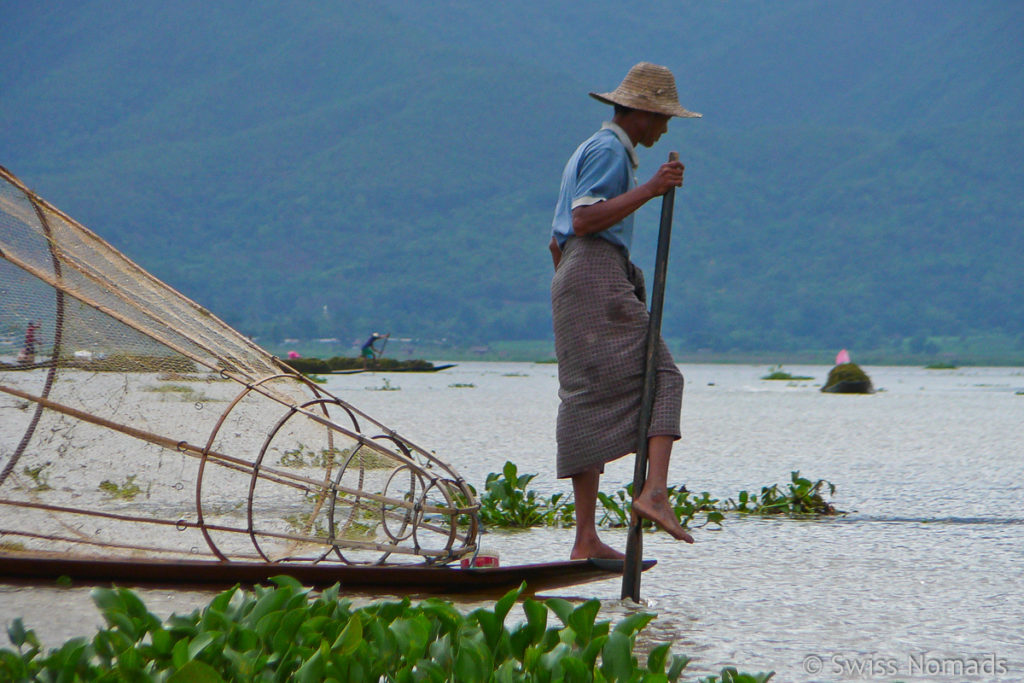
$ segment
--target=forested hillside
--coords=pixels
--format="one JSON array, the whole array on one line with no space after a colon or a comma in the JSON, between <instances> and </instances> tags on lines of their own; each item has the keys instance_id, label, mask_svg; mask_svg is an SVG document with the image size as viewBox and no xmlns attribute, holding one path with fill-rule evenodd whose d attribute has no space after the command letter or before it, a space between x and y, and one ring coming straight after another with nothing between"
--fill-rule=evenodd
<instances>
[{"instance_id":1,"label":"forested hillside","mask_svg":"<svg viewBox=\"0 0 1024 683\"><path fill-rule=\"evenodd\" d=\"M664 332L687 348L722 350L875 347L921 338L995 334L1024 341L1024 169L1024 4L1001 2L695 2L661 0L649 3L476 3L453 0L320 3L290 2L13 2L0 5L0 164L150 270L245 332L269 341L288 336L358 338L375 329L426 338L455 337L469 342L550 338L547 240L558 180L566 157L609 113L586 92L613 89L631 64L642 59L666 64L676 72L682 103L705 118L674 122L658 147L640 153L644 177L674 148L687 164L686 185L678 197ZM653 256L658 207L653 202L639 214L635 259L648 270Z\"/></svg>"}]
</instances>

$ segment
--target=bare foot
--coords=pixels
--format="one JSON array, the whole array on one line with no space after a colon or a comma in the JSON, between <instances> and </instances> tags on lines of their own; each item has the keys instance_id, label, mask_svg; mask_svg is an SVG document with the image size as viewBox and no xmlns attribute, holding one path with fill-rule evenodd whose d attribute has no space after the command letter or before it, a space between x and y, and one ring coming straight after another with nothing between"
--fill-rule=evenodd
<instances>
[{"instance_id":1,"label":"bare foot","mask_svg":"<svg viewBox=\"0 0 1024 683\"><path fill-rule=\"evenodd\" d=\"M575 544L569 558L573 560L578 559L598 558L603 559L624 559L626 555L599 541L594 544Z\"/></svg>"},{"instance_id":2,"label":"bare foot","mask_svg":"<svg viewBox=\"0 0 1024 683\"><path fill-rule=\"evenodd\" d=\"M676 539L689 543L693 543L694 539L680 524L673 510L669 504L666 493L664 489L649 491L645 488L639 497L633 501L632 508L639 516L654 523Z\"/></svg>"}]
</instances>

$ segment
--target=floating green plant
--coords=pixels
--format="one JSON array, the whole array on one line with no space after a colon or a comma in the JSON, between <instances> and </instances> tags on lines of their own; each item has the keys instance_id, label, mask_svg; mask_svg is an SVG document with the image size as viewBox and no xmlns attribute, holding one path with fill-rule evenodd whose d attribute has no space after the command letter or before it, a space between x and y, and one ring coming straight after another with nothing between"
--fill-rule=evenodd
<instances>
[{"instance_id":1,"label":"floating green plant","mask_svg":"<svg viewBox=\"0 0 1024 683\"><path fill-rule=\"evenodd\" d=\"M522 596L525 584L492 604L463 614L450 602L432 597L413 605L409 598L354 608L336 585L316 595L290 577L273 577L274 586L257 586L250 592L236 587L217 595L205 608L161 621L132 590L95 588L90 595L107 623L91 640L80 636L44 653L38 636L18 617L6 629L13 649L0 648L0 680L135 681L384 681L678 681L691 659L670 652L670 642L653 647L641 665L635 638L656 617L649 613L631 613L613 626L609 621L598 621L599 600L589 600L577 606L563 599L522 599L525 621L510 628L505 622L512 607ZM731 667L721 670L722 683L766 683L773 673L744 674ZM718 676L702 678L703 683L718 683Z\"/></svg>"},{"instance_id":2,"label":"floating green plant","mask_svg":"<svg viewBox=\"0 0 1024 683\"><path fill-rule=\"evenodd\" d=\"M123 484L118 484L109 480L104 480L99 484L98 489L114 498L125 500L132 500L143 490L135 483L136 475L129 475Z\"/></svg>"},{"instance_id":3,"label":"floating green plant","mask_svg":"<svg viewBox=\"0 0 1024 683\"><path fill-rule=\"evenodd\" d=\"M164 384L157 386L148 386L143 389L150 392L171 395L176 395L178 399L184 402L203 403L218 400L204 394L190 386L178 384Z\"/></svg>"},{"instance_id":4,"label":"floating green plant","mask_svg":"<svg viewBox=\"0 0 1024 683\"><path fill-rule=\"evenodd\" d=\"M697 526L702 527L710 523L720 524L724 517L717 505L719 500L711 498L707 491L691 500L690 493L685 486L676 487L668 486L667 493L670 504L682 526L689 527L692 520L700 512L706 512L705 522ZM620 489L611 495L601 492L597 494L603 510L602 516L599 520L600 525L616 528L627 527L631 522L631 502L633 498L633 484L629 483L624 489ZM652 523L646 520L643 524L645 528L654 527Z\"/></svg>"},{"instance_id":5,"label":"floating green plant","mask_svg":"<svg viewBox=\"0 0 1024 683\"><path fill-rule=\"evenodd\" d=\"M450 388L476 388L476 385L472 383L454 383L447 386Z\"/></svg>"},{"instance_id":6,"label":"floating green plant","mask_svg":"<svg viewBox=\"0 0 1024 683\"><path fill-rule=\"evenodd\" d=\"M736 499L719 500L706 491L695 495L684 486L670 486L667 490L670 504L682 526L690 526L697 515L704 514L704 519L696 528L712 524L721 525L727 513L771 515L833 515L839 512L824 499L823 491L834 496L836 485L823 479L813 482L791 471L791 482L785 491L778 484L762 487L760 495L741 490ZM485 493L480 498L480 521L492 527L523 528L538 526L574 526L574 505L560 492L548 498L527 487L537 474L519 474L516 465L510 461L505 463L501 474L491 473L487 476ZM598 525L620 529L630 524L633 487L632 483L612 493L598 492L598 501L601 507Z\"/></svg>"},{"instance_id":7,"label":"floating green plant","mask_svg":"<svg viewBox=\"0 0 1024 683\"><path fill-rule=\"evenodd\" d=\"M376 391L397 391L401 390L401 387L391 385L391 384L388 378L383 378L383 385L376 387L366 387L367 390Z\"/></svg>"},{"instance_id":8,"label":"floating green plant","mask_svg":"<svg viewBox=\"0 0 1024 683\"><path fill-rule=\"evenodd\" d=\"M766 515L780 514L801 515L836 515L837 511L834 506L823 499L822 490L827 489L830 495L834 495L836 488L834 484L823 479L814 482L801 476L799 471L792 471L788 491L781 491L778 484L762 488L760 494L751 494L745 490L739 492L737 502L729 501L728 509L736 512Z\"/></svg>"},{"instance_id":9,"label":"floating green plant","mask_svg":"<svg viewBox=\"0 0 1024 683\"><path fill-rule=\"evenodd\" d=\"M931 363L925 366L925 369L934 370L939 370L956 369L959 367L954 364L946 362L934 362L936 363Z\"/></svg>"},{"instance_id":10,"label":"floating green plant","mask_svg":"<svg viewBox=\"0 0 1024 683\"><path fill-rule=\"evenodd\" d=\"M813 380L813 377L803 376L796 376L782 370L782 365L776 365L769 374L761 377L762 380L787 380L800 381Z\"/></svg>"},{"instance_id":11,"label":"floating green plant","mask_svg":"<svg viewBox=\"0 0 1024 683\"><path fill-rule=\"evenodd\" d=\"M29 490L35 492L47 491L52 489L48 482L49 475L45 470L52 464L48 462L34 467L26 466L22 468L22 473L29 477L32 481L33 485Z\"/></svg>"},{"instance_id":12,"label":"floating green plant","mask_svg":"<svg viewBox=\"0 0 1024 683\"><path fill-rule=\"evenodd\" d=\"M547 498L526 487L537 474L518 474L517 465L507 460L501 474L491 473L486 477L485 491L480 497L480 519L483 524L500 527L521 528L540 526L572 525L574 517L574 505L564 500L564 494L559 493Z\"/></svg>"}]
</instances>

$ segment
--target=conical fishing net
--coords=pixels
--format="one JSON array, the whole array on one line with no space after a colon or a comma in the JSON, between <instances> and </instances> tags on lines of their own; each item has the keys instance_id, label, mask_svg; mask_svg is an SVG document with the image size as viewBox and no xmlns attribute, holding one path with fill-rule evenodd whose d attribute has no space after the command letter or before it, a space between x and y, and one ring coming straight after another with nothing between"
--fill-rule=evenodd
<instances>
[{"instance_id":1,"label":"conical fishing net","mask_svg":"<svg viewBox=\"0 0 1024 683\"><path fill-rule=\"evenodd\" d=\"M41 199L0 166L0 553L54 553L103 556L329 563L447 562L475 552L478 526L473 492L446 463L298 374L195 303L141 269L105 241Z\"/></svg>"}]
</instances>

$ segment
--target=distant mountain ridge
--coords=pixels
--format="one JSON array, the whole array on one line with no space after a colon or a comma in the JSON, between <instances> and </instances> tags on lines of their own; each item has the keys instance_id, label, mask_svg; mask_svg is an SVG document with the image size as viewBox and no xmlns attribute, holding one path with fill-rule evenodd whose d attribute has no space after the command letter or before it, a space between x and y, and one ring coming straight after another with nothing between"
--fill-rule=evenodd
<instances>
[{"instance_id":1,"label":"distant mountain ridge","mask_svg":"<svg viewBox=\"0 0 1024 683\"><path fill-rule=\"evenodd\" d=\"M585 92L613 88L631 63L645 58L674 68L683 104L706 115L700 121L677 121L655 150L641 150L641 182L673 148L681 150L688 180L679 196L664 332L690 348L735 349L873 346L914 336L1023 335L1024 173L1024 4L991 2L808 1L703 3L656 0L638 10L602 0L591 3L348 2L330 6L295 2L128 4L11 2L0 9L0 161L46 198L107 238L135 260L245 332L276 340L289 335L360 337L372 328L473 341L549 338L547 232L561 168L573 148L609 114ZM634 259L650 270L658 212L654 201L639 213Z\"/></svg>"}]
</instances>

